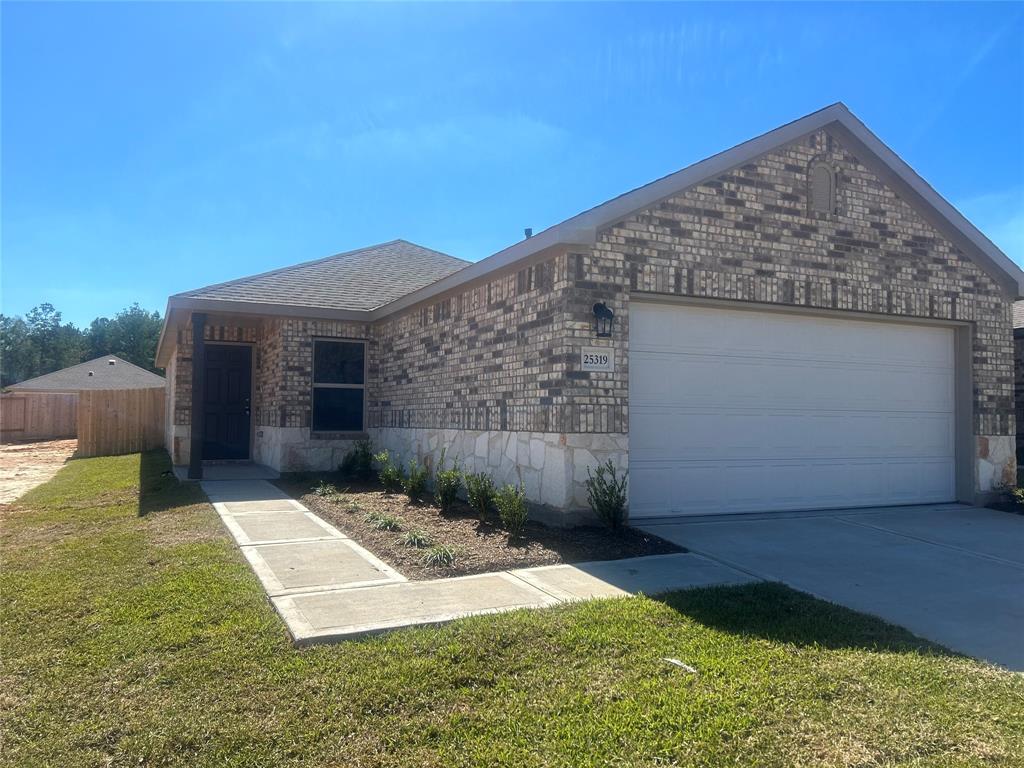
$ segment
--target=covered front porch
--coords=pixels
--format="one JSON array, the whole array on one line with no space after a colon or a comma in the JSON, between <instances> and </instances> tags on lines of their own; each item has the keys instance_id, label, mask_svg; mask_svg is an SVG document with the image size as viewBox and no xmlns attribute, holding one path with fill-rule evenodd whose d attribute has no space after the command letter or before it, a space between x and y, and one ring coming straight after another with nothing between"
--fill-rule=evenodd
<instances>
[{"instance_id":1,"label":"covered front porch","mask_svg":"<svg viewBox=\"0 0 1024 768\"><path fill-rule=\"evenodd\" d=\"M177 474L194 480L234 473L243 475L335 469L354 441L368 436L370 352L369 325L364 323L237 313L192 312L180 319L168 365L167 431L164 440Z\"/></svg>"}]
</instances>

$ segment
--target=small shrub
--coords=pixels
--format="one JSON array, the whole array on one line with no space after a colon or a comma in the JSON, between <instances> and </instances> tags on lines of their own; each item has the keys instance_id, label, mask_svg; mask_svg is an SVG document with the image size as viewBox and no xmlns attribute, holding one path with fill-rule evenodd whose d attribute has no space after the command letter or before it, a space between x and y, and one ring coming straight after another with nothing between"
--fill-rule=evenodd
<instances>
[{"instance_id":1,"label":"small shrub","mask_svg":"<svg viewBox=\"0 0 1024 768\"><path fill-rule=\"evenodd\" d=\"M527 520L528 514L525 498L525 493L522 488L507 484L497 491L494 498L494 502L502 522L512 538L517 537L521 532Z\"/></svg>"},{"instance_id":2,"label":"small shrub","mask_svg":"<svg viewBox=\"0 0 1024 768\"><path fill-rule=\"evenodd\" d=\"M394 464L388 451L384 450L374 456L374 460L379 466L378 473L378 477L386 493L394 493L402 490L403 484L403 474L401 468Z\"/></svg>"},{"instance_id":3,"label":"small shrub","mask_svg":"<svg viewBox=\"0 0 1024 768\"><path fill-rule=\"evenodd\" d=\"M321 480L314 489L314 494L320 497L330 498L339 494L340 493L336 486L328 482Z\"/></svg>"},{"instance_id":4,"label":"small shrub","mask_svg":"<svg viewBox=\"0 0 1024 768\"><path fill-rule=\"evenodd\" d=\"M425 565L433 567L449 567L454 564L456 557L454 550L446 546L433 546L424 553L422 561Z\"/></svg>"},{"instance_id":5,"label":"small shrub","mask_svg":"<svg viewBox=\"0 0 1024 768\"><path fill-rule=\"evenodd\" d=\"M392 531L401 531L401 524L399 518L374 512L367 515L365 519L372 527L379 530Z\"/></svg>"},{"instance_id":6,"label":"small shrub","mask_svg":"<svg viewBox=\"0 0 1024 768\"><path fill-rule=\"evenodd\" d=\"M423 532L419 530L412 530L407 532L399 538L399 542L405 546L416 548L424 548L431 545L429 537Z\"/></svg>"},{"instance_id":7,"label":"small shrub","mask_svg":"<svg viewBox=\"0 0 1024 768\"><path fill-rule=\"evenodd\" d=\"M367 439L355 441L352 448L344 457L338 469L344 477L364 482L371 480L373 473L373 457L371 442Z\"/></svg>"},{"instance_id":8,"label":"small shrub","mask_svg":"<svg viewBox=\"0 0 1024 768\"><path fill-rule=\"evenodd\" d=\"M1024 487L1014 487L1011 492L1011 498L1018 510L1024 509Z\"/></svg>"},{"instance_id":9,"label":"small shrub","mask_svg":"<svg viewBox=\"0 0 1024 768\"><path fill-rule=\"evenodd\" d=\"M624 523L627 498L626 490L627 484L627 473L624 472L620 480L612 460L599 464L593 474L588 466L586 485L590 507L601 521L613 529L619 529Z\"/></svg>"},{"instance_id":10,"label":"small shrub","mask_svg":"<svg viewBox=\"0 0 1024 768\"><path fill-rule=\"evenodd\" d=\"M348 500L342 508L344 512L353 513L357 513L362 511L362 507L358 503L353 500Z\"/></svg>"},{"instance_id":11,"label":"small shrub","mask_svg":"<svg viewBox=\"0 0 1024 768\"><path fill-rule=\"evenodd\" d=\"M490 476L482 473L467 473L464 478L469 504L477 513L481 521L485 520L493 503L495 492L494 483Z\"/></svg>"},{"instance_id":12,"label":"small shrub","mask_svg":"<svg viewBox=\"0 0 1024 768\"><path fill-rule=\"evenodd\" d=\"M425 494L429 480L429 470L425 465L421 465L415 458L409 461L409 467L408 474L403 478L402 485L404 490L410 501L417 502L421 500Z\"/></svg>"},{"instance_id":13,"label":"small shrub","mask_svg":"<svg viewBox=\"0 0 1024 768\"><path fill-rule=\"evenodd\" d=\"M457 459L451 468L444 470L444 451L442 451L439 468L435 478L435 499L442 512L449 512L454 504L462 487L462 474Z\"/></svg>"}]
</instances>

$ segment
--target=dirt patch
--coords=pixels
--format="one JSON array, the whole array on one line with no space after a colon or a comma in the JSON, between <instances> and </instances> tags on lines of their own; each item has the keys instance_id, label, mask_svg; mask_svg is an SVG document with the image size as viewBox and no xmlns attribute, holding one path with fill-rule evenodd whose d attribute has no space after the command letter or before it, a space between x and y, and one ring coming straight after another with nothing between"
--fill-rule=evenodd
<instances>
[{"instance_id":1,"label":"dirt patch","mask_svg":"<svg viewBox=\"0 0 1024 768\"><path fill-rule=\"evenodd\" d=\"M77 447L77 439L65 439L61 440L0 444L0 503L8 503L12 502L33 488L52 478L74 453Z\"/></svg>"},{"instance_id":2,"label":"dirt patch","mask_svg":"<svg viewBox=\"0 0 1024 768\"><path fill-rule=\"evenodd\" d=\"M376 485L359 486L330 480L348 491L332 497L317 496L313 491L317 480L286 478L276 482L278 486L410 579L416 580L463 575L534 566L616 559L681 552L681 547L631 527L617 533L598 527L554 528L530 521L519 538L512 540L495 517L482 524L469 506L461 502L451 512L442 514L439 508L431 503L413 504L402 494L387 495ZM445 546L455 551L455 562L450 566L428 566L423 563L425 549L405 546L400 539L407 531L419 531L426 535L432 545ZM383 531L375 528L364 518L371 513L394 517L400 521L401 531Z\"/></svg>"}]
</instances>

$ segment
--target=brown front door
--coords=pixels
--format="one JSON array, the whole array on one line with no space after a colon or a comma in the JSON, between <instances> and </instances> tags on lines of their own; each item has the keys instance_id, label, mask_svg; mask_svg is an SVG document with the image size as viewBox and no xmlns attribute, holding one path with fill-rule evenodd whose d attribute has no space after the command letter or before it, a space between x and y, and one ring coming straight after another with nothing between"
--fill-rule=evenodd
<instances>
[{"instance_id":1,"label":"brown front door","mask_svg":"<svg viewBox=\"0 0 1024 768\"><path fill-rule=\"evenodd\" d=\"M252 350L251 346L206 343L205 348L204 437L203 446L203 459L228 459L245 460L250 458L251 390Z\"/></svg>"}]
</instances>

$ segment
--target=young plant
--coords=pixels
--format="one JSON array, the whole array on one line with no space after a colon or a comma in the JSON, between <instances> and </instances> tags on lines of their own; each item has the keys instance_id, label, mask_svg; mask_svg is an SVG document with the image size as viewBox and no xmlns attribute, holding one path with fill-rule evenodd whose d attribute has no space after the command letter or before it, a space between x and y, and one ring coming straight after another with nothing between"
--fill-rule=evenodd
<instances>
[{"instance_id":1,"label":"young plant","mask_svg":"<svg viewBox=\"0 0 1024 768\"><path fill-rule=\"evenodd\" d=\"M401 468L394 464L388 451L384 450L374 456L374 460L379 466L378 473L378 477L386 493L394 493L402 490L403 482L403 474Z\"/></svg>"},{"instance_id":2,"label":"young plant","mask_svg":"<svg viewBox=\"0 0 1024 768\"><path fill-rule=\"evenodd\" d=\"M440 468L435 477L435 500L443 513L450 511L454 504L462 487L462 474L457 459L451 468L444 470L444 462L445 454L443 450L439 464Z\"/></svg>"},{"instance_id":3,"label":"young plant","mask_svg":"<svg viewBox=\"0 0 1024 768\"><path fill-rule=\"evenodd\" d=\"M339 494L339 490L331 483L321 480L314 489L314 494L320 497L330 498Z\"/></svg>"},{"instance_id":4,"label":"young plant","mask_svg":"<svg viewBox=\"0 0 1024 768\"><path fill-rule=\"evenodd\" d=\"M485 473L466 473L465 478L465 485L470 506L476 511L481 522L485 521L492 505L495 493L495 486L490 476Z\"/></svg>"},{"instance_id":5,"label":"young plant","mask_svg":"<svg viewBox=\"0 0 1024 768\"><path fill-rule=\"evenodd\" d=\"M526 523L528 514L525 498L525 493L522 488L507 484L497 491L494 498L494 503L498 511L502 523L509 532L510 538L518 537Z\"/></svg>"},{"instance_id":6,"label":"young plant","mask_svg":"<svg viewBox=\"0 0 1024 768\"><path fill-rule=\"evenodd\" d=\"M385 531L401 531L401 523L398 518L374 512L367 515L365 520L374 528Z\"/></svg>"},{"instance_id":7,"label":"young plant","mask_svg":"<svg viewBox=\"0 0 1024 768\"><path fill-rule=\"evenodd\" d=\"M614 530L620 529L625 520L627 476L625 471L620 479L610 458L607 462L598 465L593 473L587 468L588 477L586 485L590 507L599 519Z\"/></svg>"},{"instance_id":8,"label":"young plant","mask_svg":"<svg viewBox=\"0 0 1024 768\"><path fill-rule=\"evenodd\" d=\"M454 564L456 557L454 550L445 546L434 546L427 550L422 557L422 561L425 565L433 567L449 567Z\"/></svg>"},{"instance_id":9,"label":"young plant","mask_svg":"<svg viewBox=\"0 0 1024 768\"><path fill-rule=\"evenodd\" d=\"M344 477L362 482L368 482L373 476L373 457L371 442L367 439L355 441L352 448L343 458L339 470Z\"/></svg>"},{"instance_id":10,"label":"young plant","mask_svg":"<svg viewBox=\"0 0 1024 768\"><path fill-rule=\"evenodd\" d=\"M1016 487L1011 490L1011 498L1018 511L1019 510L1024 510L1024 487Z\"/></svg>"},{"instance_id":11,"label":"young plant","mask_svg":"<svg viewBox=\"0 0 1024 768\"><path fill-rule=\"evenodd\" d=\"M409 463L409 468L408 473L403 479L403 489L411 502L417 502L421 500L425 494L429 480L429 469L424 465L420 465L416 459L411 459Z\"/></svg>"},{"instance_id":12,"label":"young plant","mask_svg":"<svg viewBox=\"0 0 1024 768\"><path fill-rule=\"evenodd\" d=\"M415 548L425 548L430 546L431 542L428 536L423 532L419 530L411 530L402 535L398 541L405 546Z\"/></svg>"}]
</instances>

